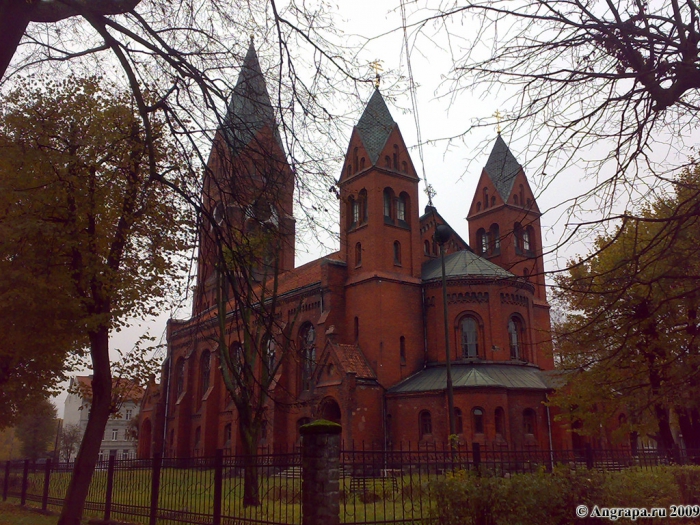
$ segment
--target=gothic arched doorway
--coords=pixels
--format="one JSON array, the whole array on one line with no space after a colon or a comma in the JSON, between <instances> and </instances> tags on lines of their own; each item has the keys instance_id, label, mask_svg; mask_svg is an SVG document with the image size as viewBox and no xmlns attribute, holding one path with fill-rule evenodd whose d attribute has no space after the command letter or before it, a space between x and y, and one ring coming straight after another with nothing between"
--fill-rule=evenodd
<instances>
[{"instance_id":1,"label":"gothic arched doorway","mask_svg":"<svg viewBox=\"0 0 700 525\"><path fill-rule=\"evenodd\" d=\"M323 400L320 405L318 413L320 418L334 422L340 424L341 420L341 410L337 402L332 398L328 397Z\"/></svg>"}]
</instances>

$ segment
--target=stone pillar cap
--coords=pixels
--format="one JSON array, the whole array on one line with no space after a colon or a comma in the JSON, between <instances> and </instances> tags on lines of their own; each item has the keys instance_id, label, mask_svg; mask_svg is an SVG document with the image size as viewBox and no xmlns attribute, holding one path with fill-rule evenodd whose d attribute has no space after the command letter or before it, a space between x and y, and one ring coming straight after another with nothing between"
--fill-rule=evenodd
<instances>
[{"instance_id":1,"label":"stone pillar cap","mask_svg":"<svg viewBox=\"0 0 700 525\"><path fill-rule=\"evenodd\" d=\"M339 434L343 431L341 425L327 420L320 419L308 424L300 426L300 435L321 434Z\"/></svg>"}]
</instances>

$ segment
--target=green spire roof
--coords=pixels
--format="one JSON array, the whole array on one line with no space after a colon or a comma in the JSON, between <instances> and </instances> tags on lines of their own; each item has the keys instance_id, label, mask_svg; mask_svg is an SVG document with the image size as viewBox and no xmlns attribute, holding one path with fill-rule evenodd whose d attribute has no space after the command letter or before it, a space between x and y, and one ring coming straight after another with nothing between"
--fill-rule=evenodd
<instances>
[{"instance_id":1,"label":"green spire roof","mask_svg":"<svg viewBox=\"0 0 700 525\"><path fill-rule=\"evenodd\" d=\"M252 40L250 44L228 107L224 123L224 129L229 146L235 150L246 146L264 126L268 125L273 128L277 140L280 141L273 110L260 64Z\"/></svg>"},{"instance_id":2,"label":"green spire roof","mask_svg":"<svg viewBox=\"0 0 700 525\"><path fill-rule=\"evenodd\" d=\"M501 267L477 255L469 250L461 250L445 256L446 278L468 277L513 278L514 275ZM442 275L441 261L438 257L423 264L422 269L422 279L424 282L436 279L440 279Z\"/></svg>"},{"instance_id":3,"label":"green spire roof","mask_svg":"<svg viewBox=\"0 0 700 525\"><path fill-rule=\"evenodd\" d=\"M356 126L358 132L372 164L375 165L382 150L391 132L396 125L379 90L376 89L369 101L361 117Z\"/></svg>"},{"instance_id":4,"label":"green spire roof","mask_svg":"<svg viewBox=\"0 0 700 525\"><path fill-rule=\"evenodd\" d=\"M503 201L507 202L512 190L515 178L521 167L502 138L499 133L486 165L485 170L496 188Z\"/></svg>"}]
</instances>

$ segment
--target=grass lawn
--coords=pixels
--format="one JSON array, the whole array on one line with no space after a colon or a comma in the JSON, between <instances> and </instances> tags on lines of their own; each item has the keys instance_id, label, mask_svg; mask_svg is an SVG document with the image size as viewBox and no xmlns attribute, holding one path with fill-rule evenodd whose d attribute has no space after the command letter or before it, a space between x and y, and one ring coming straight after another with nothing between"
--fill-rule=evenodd
<instances>
[{"instance_id":1,"label":"grass lawn","mask_svg":"<svg viewBox=\"0 0 700 525\"><path fill-rule=\"evenodd\" d=\"M58 515L48 516L8 502L0 502L0 525L56 525L58 519Z\"/></svg>"}]
</instances>

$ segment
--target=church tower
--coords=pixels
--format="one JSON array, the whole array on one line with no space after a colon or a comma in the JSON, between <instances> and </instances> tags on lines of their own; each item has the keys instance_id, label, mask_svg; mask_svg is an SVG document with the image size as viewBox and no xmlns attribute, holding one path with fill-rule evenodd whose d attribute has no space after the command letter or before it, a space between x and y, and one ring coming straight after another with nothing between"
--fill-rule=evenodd
<instances>
[{"instance_id":1,"label":"church tower","mask_svg":"<svg viewBox=\"0 0 700 525\"><path fill-rule=\"evenodd\" d=\"M533 326L537 327L532 336L534 347L539 349L537 362L544 369L553 369L553 358L551 354L551 324L546 293L542 246L541 213L522 167L515 158L499 133L486 165L482 171L467 218L469 225L470 243L477 254L534 286L532 305Z\"/></svg>"},{"instance_id":2,"label":"church tower","mask_svg":"<svg viewBox=\"0 0 700 525\"><path fill-rule=\"evenodd\" d=\"M393 119L380 92L376 88L352 133L339 183L341 203L340 224L341 257L347 262L346 305L346 326L353 328L343 336L349 344L358 343L377 375L379 382L386 385L395 383L416 370L423 362L423 328L415 319L421 319L421 257L418 206L418 177L397 124Z\"/></svg>"},{"instance_id":3,"label":"church tower","mask_svg":"<svg viewBox=\"0 0 700 525\"><path fill-rule=\"evenodd\" d=\"M470 244L476 253L516 275L524 278L535 284L535 296L542 301L546 301L544 282L540 217L541 215L534 196L522 167L515 158L499 133L486 165L482 171L467 219L469 224Z\"/></svg>"},{"instance_id":4,"label":"church tower","mask_svg":"<svg viewBox=\"0 0 700 525\"><path fill-rule=\"evenodd\" d=\"M264 252L264 247L260 249L259 260L252 260L249 270L254 277L260 273L262 265L278 265L280 273L294 269L295 223L293 213L294 176L286 160L274 113L256 51L251 41L223 121L216 134L205 174L202 196L203 216L200 222L197 290L195 294L193 315L197 315L212 306L215 300L215 266L222 246L229 248L253 243L252 239L261 232L273 232L275 242L265 243L276 248Z\"/></svg>"}]
</instances>

